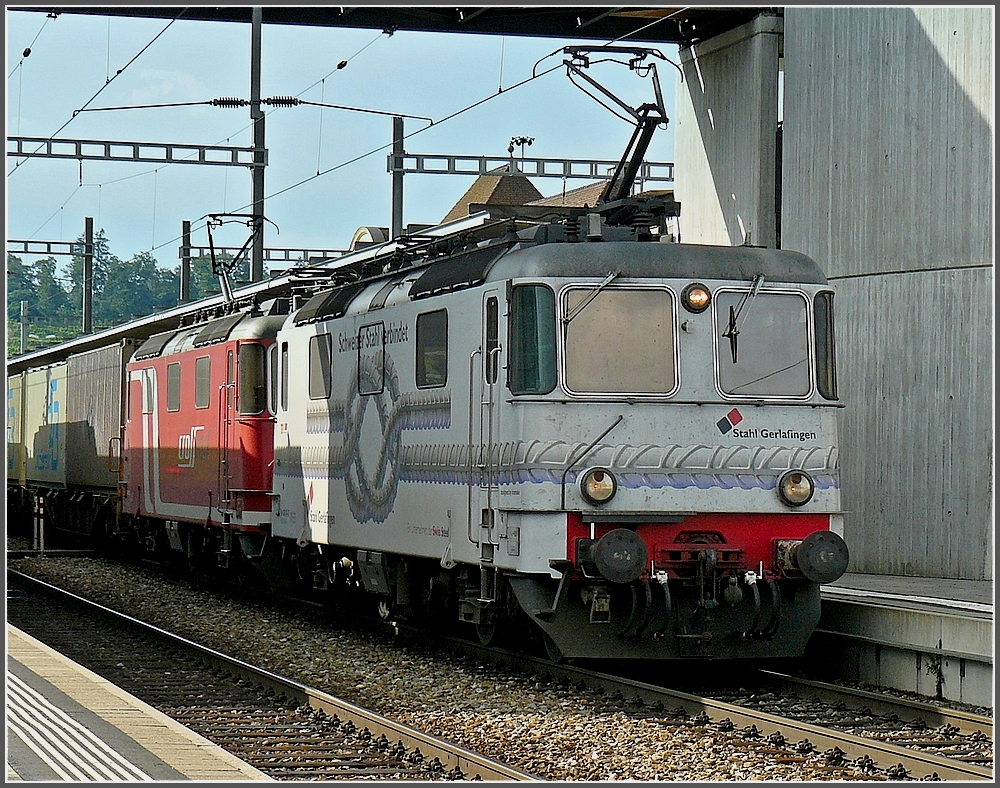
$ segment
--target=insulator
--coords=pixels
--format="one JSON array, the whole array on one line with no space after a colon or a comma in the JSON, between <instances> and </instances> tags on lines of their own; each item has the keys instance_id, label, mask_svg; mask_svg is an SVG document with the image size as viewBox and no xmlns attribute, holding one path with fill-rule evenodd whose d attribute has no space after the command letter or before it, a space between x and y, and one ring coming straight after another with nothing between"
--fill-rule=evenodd
<instances>
[{"instance_id":1,"label":"insulator","mask_svg":"<svg viewBox=\"0 0 1000 788\"><path fill-rule=\"evenodd\" d=\"M214 106L228 108L236 108L249 106L249 101L243 99L231 97L215 98L211 100L210 104Z\"/></svg>"},{"instance_id":2,"label":"insulator","mask_svg":"<svg viewBox=\"0 0 1000 788\"><path fill-rule=\"evenodd\" d=\"M277 96L262 100L261 102L265 104L276 107L290 107L299 105L302 102L298 98L291 96Z\"/></svg>"}]
</instances>

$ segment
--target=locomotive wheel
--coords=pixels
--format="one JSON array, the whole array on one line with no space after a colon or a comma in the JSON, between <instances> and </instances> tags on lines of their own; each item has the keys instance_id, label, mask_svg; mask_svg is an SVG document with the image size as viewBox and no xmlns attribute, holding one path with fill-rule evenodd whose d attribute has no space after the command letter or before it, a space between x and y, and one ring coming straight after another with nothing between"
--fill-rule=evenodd
<instances>
[{"instance_id":1,"label":"locomotive wheel","mask_svg":"<svg viewBox=\"0 0 1000 788\"><path fill-rule=\"evenodd\" d=\"M510 639L514 626L512 619L506 609L501 606L492 606L482 611L480 622L474 624L477 637L481 645L490 646L504 647Z\"/></svg>"},{"instance_id":2,"label":"locomotive wheel","mask_svg":"<svg viewBox=\"0 0 1000 788\"><path fill-rule=\"evenodd\" d=\"M502 626L499 620L499 615L493 611L482 611L479 622L474 624L477 637L481 645L486 646L496 645L501 638L501 634Z\"/></svg>"}]
</instances>

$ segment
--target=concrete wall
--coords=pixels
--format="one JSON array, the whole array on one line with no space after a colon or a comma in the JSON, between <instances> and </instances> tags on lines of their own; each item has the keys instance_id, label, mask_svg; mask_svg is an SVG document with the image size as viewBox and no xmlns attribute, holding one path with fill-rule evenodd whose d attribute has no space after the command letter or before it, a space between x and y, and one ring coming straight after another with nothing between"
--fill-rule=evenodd
<instances>
[{"instance_id":1,"label":"concrete wall","mask_svg":"<svg viewBox=\"0 0 1000 788\"><path fill-rule=\"evenodd\" d=\"M846 538L852 549L851 571L969 579L991 579L993 558L993 367L993 116L992 93L993 12L991 8L870 8L812 9L788 7L785 12L782 247L804 252L817 260L837 289L839 378L846 407L841 419L842 488Z\"/></svg>"},{"instance_id":2,"label":"concrete wall","mask_svg":"<svg viewBox=\"0 0 1000 788\"><path fill-rule=\"evenodd\" d=\"M846 406L840 421L845 536L851 548L851 572L992 580L993 544L993 17L993 8L786 8L782 22L770 16L680 52L684 76L676 97L676 197L682 204L682 241L730 245L735 243L774 244L773 186L779 45L784 56L781 247L807 253L821 265L837 292L839 388Z\"/></svg>"},{"instance_id":3,"label":"concrete wall","mask_svg":"<svg viewBox=\"0 0 1000 788\"><path fill-rule=\"evenodd\" d=\"M775 247L775 154L778 92L778 60L782 21L776 16L762 15L750 23L706 42L679 50L684 79L675 93L675 160L679 163L675 177L675 198L682 202L681 240L687 243L738 245L748 241L756 245Z\"/></svg>"}]
</instances>

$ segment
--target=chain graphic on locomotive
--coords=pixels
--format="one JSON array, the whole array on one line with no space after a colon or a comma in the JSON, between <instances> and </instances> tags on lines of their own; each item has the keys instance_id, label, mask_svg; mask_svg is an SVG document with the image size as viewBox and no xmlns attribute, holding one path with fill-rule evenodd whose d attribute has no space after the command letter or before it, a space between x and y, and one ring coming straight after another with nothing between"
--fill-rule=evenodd
<instances>
[{"instance_id":1,"label":"chain graphic on locomotive","mask_svg":"<svg viewBox=\"0 0 1000 788\"><path fill-rule=\"evenodd\" d=\"M846 572L849 551L837 532L841 520L833 293L815 262L795 252L753 247L709 247L666 242L665 225L680 209L669 197L626 197L653 128L666 120L657 86L657 104L642 107L631 146L596 208L486 207L479 226L388 242L262 294L207 307L139 345L120 343L64 363L8 376L8 511L24 512L27 492L43 490L54 513L157 552L254 573L278 589L320 590L336 602L371 597L385 617L458 621L473 626L484 643L527 619L553 657L680 658L756 658L800 655L820 616L819 587ZM107 445L108 472L78 496L66 475L56 480L52 446L65 446L53 405L61 380L85 392L105 390L112 412L90 440Z\"/></svg>"}]
</instances>

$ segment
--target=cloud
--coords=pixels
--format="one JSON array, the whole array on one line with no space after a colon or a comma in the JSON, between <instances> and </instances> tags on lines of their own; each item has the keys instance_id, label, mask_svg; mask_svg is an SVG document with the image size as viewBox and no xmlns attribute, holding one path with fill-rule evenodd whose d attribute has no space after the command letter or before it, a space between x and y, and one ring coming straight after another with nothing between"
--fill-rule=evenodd
<instances>
[{"instance_id":1,"label":"cloud","mask_svg":"<svg viewBox=\"0 0 1000 788\"><path fill-rule=\"evenodd\" d=\"M140 84L130 92L127 100L134 104L145 104L190 101L207 101L214 97L208 87L199 79L191 74L176 70L154 69L145 69L139 75L136 81Z\"/></svg>"}]
</instances>

